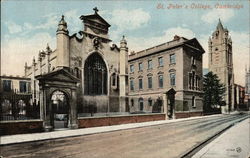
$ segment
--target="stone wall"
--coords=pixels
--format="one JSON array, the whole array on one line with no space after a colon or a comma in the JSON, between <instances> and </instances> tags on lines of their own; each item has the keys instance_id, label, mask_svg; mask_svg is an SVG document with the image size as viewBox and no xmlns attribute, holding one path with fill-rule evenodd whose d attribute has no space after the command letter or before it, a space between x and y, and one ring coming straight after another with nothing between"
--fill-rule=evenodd
<instances>
[{"instance_id":1,"label":"stone wall","mask_svg":"<svg viewBox=\"0 0 250 158\"><path fill-rule=\"evenodd\" d=\"M33 133L42 132L43 130L43 121L37 120L32 120L28 121L11 121L1 122L0 125L0 135L9 135L18 134Z\"/></svg>"},{"instance_id":2,"label":"stone wall","mask_svg":"<svg viewBox=\"0 0 250 158\"><path fill-rule=\"evenodd\" d=\"M145 122L150 121L165 120L165 114L142 114L140 115L120 116L110 117L98 117L92 118L94 117L82 118L78 118L78 124L79 128L86 128L91 127L106 126L115 125L133 123Z\"/></svg>"},{"instance_id":3,"label":"stone wall","mask_svg":"<svg viewBox=\"0 0 250 158\"><path fill-rule=\"evenodd\" d=\"M193 117L198 116L203 116L203 113L201 112L176 112L175 115L176 119L183 118Z\"/></svg>"}]
</instances>

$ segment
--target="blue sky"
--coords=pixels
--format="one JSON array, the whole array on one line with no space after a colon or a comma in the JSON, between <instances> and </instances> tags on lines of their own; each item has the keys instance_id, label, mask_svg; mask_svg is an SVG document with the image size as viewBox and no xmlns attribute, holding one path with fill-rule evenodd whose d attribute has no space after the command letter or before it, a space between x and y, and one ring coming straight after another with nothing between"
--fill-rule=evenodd
<instances>
[{"instance_id":1,"label":"blue sky","mask_svg":"<svg viewBox=\"0 0 250 158\"><path fill-rule=\"evenodd\" d=\"M61 1L57 0L35 1L22 1L6 0L1 3L1 31L2 73L23 75L23 70L24 62L27 61L29 65L34 55L37 59L38 50L45 49L47 42L54 50L56 41L55 39L57 24L62 14L64 14L71 34L78 32L83 28L82 22L79 18L81 15L92 14L93 12L92 8L97 6L99 10L99 14L105 18L111 25L110 30L110 37L116 45L124 34L127 39L130 51L134 50L136 51L171 40L175 34L189 38L196 37L200 42L206 51L207 49L207 40L216 27L219 17L224 26L228 28L233 41L234 65L236 82L244 85L244 77L245 65L248 64L249 48L249 1L213 1L209 0L197 1L184 0L180 1L90 1ZM217 4L221 5L242 6L243 8L238 9L232 8L222 9L214 8ZM189 8L194 5L205 6L210 5L211 8L207 9L197 8L195 9ZM166 9L170 4L175 5L182 5L182 8L176 8ZM204 67L207 67L207 51L204 56ZM164 9L159 9L159 4ZM14 64L15 66L8 66Z\"/></svg>"}]
</instances>

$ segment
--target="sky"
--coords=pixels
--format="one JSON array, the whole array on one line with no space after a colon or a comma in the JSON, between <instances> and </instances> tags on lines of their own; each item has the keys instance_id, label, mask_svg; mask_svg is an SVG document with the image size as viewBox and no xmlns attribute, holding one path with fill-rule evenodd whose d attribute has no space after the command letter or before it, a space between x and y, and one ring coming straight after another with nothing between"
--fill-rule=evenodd
<instances>
[{"instance_id":1,"label":"sky","mask_svg":"<svg viewBox=\"0 0 250 158\"><path fill-rule=\"evenodd\" d=\"M249 1L245 0L238 1L209 0L198 1L184 0L172 1L168 0L160 1L142 1L134 1L130 0L126 1L83 1L75 0L71 1L53 0L40 0L36 1L26 0L2 0L1 4L1 66L2 74L11 75L24 75L24 66L25 62L31 64L33 57L37 58L39 50L45 50L47 42L53 50L56 48L56 31L61 15L65 15L65 19L68 24L69 34L71 35L78 32L84 28L82 22L79 18L81 15L94 14L93 8L98 7L99 13L111 26L109 31L109 35L112 42L118 44L124 34L128 43L129 51L137 51L172 40L175 34L190 39L196 37L201 44L206 52L203 56L203 67L208 68L208 39L216 28L219 17L224 27L228 29L233 42L233 59L235 78L237 84L245 85L245 68L249 63L249 32L250 24ZM225 5L230 7L224 8L220 8Z\"/></svg>"}]
</instances>

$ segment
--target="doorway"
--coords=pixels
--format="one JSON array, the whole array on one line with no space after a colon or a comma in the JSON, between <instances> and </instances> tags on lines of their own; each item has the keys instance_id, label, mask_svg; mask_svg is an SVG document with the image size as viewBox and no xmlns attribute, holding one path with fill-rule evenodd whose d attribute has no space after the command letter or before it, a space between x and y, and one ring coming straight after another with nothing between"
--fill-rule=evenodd
<instances>
[{"instance_id":1,"label":"doorway","mask_svg":"<svg viewBox=\"0 0 250 158\"><path fill-rule=\"evenodd\" d=\"M53 92L51 99L52 103L52 109L53 113L52 114L53 120L52 124L53 124L54 129L64 129L68 128L69 112L69 106L68 97L62 91L56 90L58 91Z\"/></svg>"}]
</instances>

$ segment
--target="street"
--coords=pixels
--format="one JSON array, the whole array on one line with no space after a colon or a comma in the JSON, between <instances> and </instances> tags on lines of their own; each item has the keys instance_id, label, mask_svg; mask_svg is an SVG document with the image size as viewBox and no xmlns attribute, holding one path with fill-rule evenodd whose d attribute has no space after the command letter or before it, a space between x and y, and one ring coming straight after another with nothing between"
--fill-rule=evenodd
<instances>
[{"instance_id":1,"label":"street","mask_svg":"<svg viewBox=\"0 0 250 158\"><path fill-rule=\"evenodd\" d=\"M118 158L116 157L125 158L170 158L179 157L190 150L195 146L232 124L237 122L249 116L246 114L235 114L233 115L223 115L210 117L206 117L201 119L187 120L184 121L146 127L132 129L117 131L104 133L67 138L19 144L1 146L1 155L4 157L17 157L28 158L26 157L45 158L69 157L80 158Z\"/></svg>"}]
</instances>

